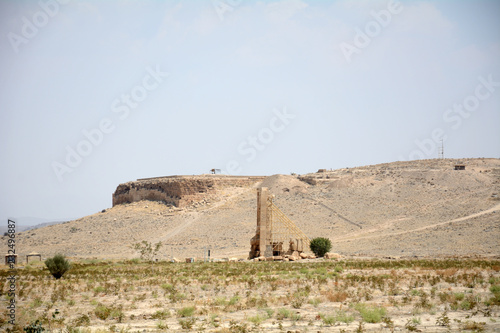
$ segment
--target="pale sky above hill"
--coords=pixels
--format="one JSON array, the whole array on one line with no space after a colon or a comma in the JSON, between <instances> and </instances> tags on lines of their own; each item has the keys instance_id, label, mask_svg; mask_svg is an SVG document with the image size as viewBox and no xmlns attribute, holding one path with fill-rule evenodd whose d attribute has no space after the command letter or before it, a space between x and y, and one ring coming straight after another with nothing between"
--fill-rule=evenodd
<instances>
[{"instance_id":1,"label":"pale sky above hill","mask_svg":"<svg viewBox=\"0 0 500 333\"><path fill-rule=\"evenodd\" d=\"M228 0L206 1L28 1L8 0L0 2L0 190L0 220L29 216L53 220L82 217L111 206L111 196L118 184L144 177L207 173L215 167L228 174L263 175L315 172L319 168L342 168L413 159L437 158L439 141L444 138L445 157L500 157L500 1L486 1L246 1Z\"/></svg>"}]
</instances>

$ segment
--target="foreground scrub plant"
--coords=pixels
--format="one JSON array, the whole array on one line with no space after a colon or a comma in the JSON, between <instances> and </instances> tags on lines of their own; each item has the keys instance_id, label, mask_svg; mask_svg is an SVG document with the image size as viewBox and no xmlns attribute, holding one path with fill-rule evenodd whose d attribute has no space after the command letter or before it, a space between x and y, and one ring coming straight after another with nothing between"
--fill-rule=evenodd
<instances>
[{"instance_id":1,"label":"foreground scrub plant","mask_svg":"<svg viewBox=\"0 0 500 333\"><path fill-rule=\"evenodd\" d=\"M329 252L332 246L331 242L328 238L318 237L313 239L312 239L310 243L310 248L313 253L318 257L322 257L328 252Z\"/></svg>"},{"instance_id":2,"label":"foreground scrub plant","mask_svg":"<svg viewBox=\"0 0 500 333\"><path fill-rule=\"evenodd\" d=\"M49 258L45 260L45 264L54 278L59 279L71 268L71 263L67 260L66 260L64 256L60 254L56 254L53 258Z\"/></svg>"}]
</instances>

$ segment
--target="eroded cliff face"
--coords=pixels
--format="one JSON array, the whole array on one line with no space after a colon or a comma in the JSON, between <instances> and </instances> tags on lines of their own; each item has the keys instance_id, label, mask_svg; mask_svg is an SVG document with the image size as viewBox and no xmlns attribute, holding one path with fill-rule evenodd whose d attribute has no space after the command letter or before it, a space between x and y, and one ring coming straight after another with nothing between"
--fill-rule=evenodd
<instances>
[{"instance_id":1,"label":"eroded cliff face","mask_svg":"<svg viewBox=\"0 0 500 333\"><path fill-rule=\"evenodd\" d=\"M161 201L179 207L184 207L198 201L202 200L211 194L215 194L222 189L229 187L249 187L263 180L266 177L254 176L235 176L213 175L203 175L199 176L176 176L142 179L125 183L119 185L113 195L113 206L120 204L136 202L142 200Z\"/></svg>"}]
</instances>

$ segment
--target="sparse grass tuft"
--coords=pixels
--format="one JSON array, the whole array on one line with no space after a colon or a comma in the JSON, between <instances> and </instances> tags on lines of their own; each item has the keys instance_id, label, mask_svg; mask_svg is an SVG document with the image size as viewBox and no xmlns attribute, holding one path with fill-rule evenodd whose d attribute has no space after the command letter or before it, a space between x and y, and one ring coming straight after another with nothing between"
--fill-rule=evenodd
<instances>
[{"instance_id":1,"label":"sparse grass tuft","mask_svg":"<svg viewBox=\"0 0 500 333\"><path fill-rule=\"evenodd\" d=\"M360 314L363 320L364 321L368 323L378 323L382 321L382 319L386 314L386 309L382 307L372 306L368 306L362 303L358 303L355 307L355 308Z\"/></svg>"},{"instance_id":2,"label":"sparse grass tuft","mask_svg":"<svg viewBox=\"0 0 500 333\"><path fill-rule=\"evenodd\" d=\"M193 316L195 309L195 307L193 306L188 306L190 307L185 307L178 310L177 313L178 317L189 317Z\"/></svg>"}]
</instances>

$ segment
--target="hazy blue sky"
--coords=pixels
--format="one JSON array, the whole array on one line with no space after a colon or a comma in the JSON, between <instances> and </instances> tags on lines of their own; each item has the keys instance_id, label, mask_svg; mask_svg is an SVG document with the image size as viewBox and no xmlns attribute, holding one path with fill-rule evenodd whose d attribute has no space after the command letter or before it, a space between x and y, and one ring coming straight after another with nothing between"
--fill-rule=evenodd
<instances>
[{"instance_id":1,"label":"hazy blue sky","mask_svg":"<svg viewBox=\"0 0 500 333\"><path fill-rule=\"evenodd\" d=\"M0 1L0 157L0 218L30 216L50 219L77 218L111 206L111 196L118 184L143 177L208 173L211 168L224 169L224 173L262 175L316 172L318 168L341 168L412 159L436 158L439 141L444 136L445 157L500 157L500 1L243 1L231 0L209 1L4 1Z\"/></svg>"}]
</instances>

